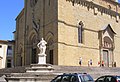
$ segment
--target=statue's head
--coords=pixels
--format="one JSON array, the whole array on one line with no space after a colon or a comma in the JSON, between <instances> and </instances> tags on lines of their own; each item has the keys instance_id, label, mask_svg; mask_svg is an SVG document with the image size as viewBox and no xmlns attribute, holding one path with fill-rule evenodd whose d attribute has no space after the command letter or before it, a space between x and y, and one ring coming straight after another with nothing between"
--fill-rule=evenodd
<instances>
[{"instance_id":1,"label":"statue's head","mask_svg":"<svg viewBox=\"0 0 120 82\"><path fill-rule=\"evenodd\" d=\"M42 40L44 40L43 37Z\"/></svg>"}]
</instances>

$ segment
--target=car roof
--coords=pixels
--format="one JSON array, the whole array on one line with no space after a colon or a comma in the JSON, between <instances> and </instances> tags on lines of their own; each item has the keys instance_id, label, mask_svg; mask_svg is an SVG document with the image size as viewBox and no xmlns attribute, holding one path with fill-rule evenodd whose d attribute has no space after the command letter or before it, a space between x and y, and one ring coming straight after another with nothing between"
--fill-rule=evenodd
<instances>
[{"instance_id":1,"label":"car roof","mask_svg":"<svg viewBox=\"0 0 120 82\"><path fill-rule=\"evenodd\" d=\"M84 73L64 73L61 75L88 75L90 74Z\"/></svg>"},{"instance_id":2,"label":"car roof","mask_svg":"<svg viewBox=\"0 0 120 82\"><path fill-rule=\"evenodd\" d=\"M104 77L116 77L114 78L119 77L120 77L119 75L103 75L105 76L101 76L97 78Z\"/></svg>"},{"instance_id":3,"label":"car roof","mask_svg":"<svg viewBox=\"0 0 120 82\"><path fill-rule=\"evenodd\" d=\"M71 75L78 76L87 75L91 76L89 74L85 73L64 73L60 75Z\"/></svg>"},{"instance_id":4,"label":"car roof","mask_svg":"<svg viewBox=\"0 0 120 82\"><path fill-rule=\"evenodd\" d=\"M88 73L62 73L65 75L74 75L72 74L77 75L83 75Z\"/></svg>"},{"instance_id":5,"label":"car roof","mask_svg":"<svg viewBox=\"0 0 120 82\"><path fill-rule=\"evenodd\" d=\"M109 76L116 77L120 75L103 75L105 76Z\"/></svg>"}]
</instances>

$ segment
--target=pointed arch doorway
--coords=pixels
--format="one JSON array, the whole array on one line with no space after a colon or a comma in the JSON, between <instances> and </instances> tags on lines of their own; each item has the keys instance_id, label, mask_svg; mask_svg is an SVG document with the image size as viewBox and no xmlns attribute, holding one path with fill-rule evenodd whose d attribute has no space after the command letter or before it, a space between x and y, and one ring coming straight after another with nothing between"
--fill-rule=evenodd
<instances>
[{"instance_id":1,"label":"pointed arch doorway","mask_svg":"<svg viewBox=\"0 0 120 82\"><path fill-rule=\"evenodd\" d=\"M37 43L37 39L35 35L31 38L31 42L30 40L31 44L29 45L31 45L30 49L31 53L29 54L31 54L30 58L31 60L31 64L36 64L38 62L37 51L37 45L36 47Z\"/></svg>"},{"instance_id":2,"label":"pointed arch doorway","mask_svg":"<svg viewBox=\"0 0 120 82\"><path fill-rule=\"evenodd\" d=\"M53 36L54 36L52 32L49 32L46 37L47 44L47 48L46 52L47 56L47 61L45 61L49 64L52 64L53 66L54 62L54 45Z\"/></svg>"},{"instance_id":3,"label":"pointed arch doorway","mask_svg":"<svg viewBox=\"0 0 120 82\"><path fill-rule=\"evenodd\" d=\"M103 50L103 56L102 61L104 61L104 66L109 67L109 63L111 62L108 61L112 59L109 59L109 55L108 50Z\"/></svg>"},{"instance_id":4,"label":"pointed arch doorway","mask_svg":"<svg viewBox=\"0 0 120 82\"><path fill-rule=\"evenodd\" d=\"M99 31L100 37L99 41L100 39L100 57L101 65L103 61L104 62L104 66L107 67L112 67L113 66L114 58L114 47L115 49L114 40L114 35L116 34L111 27L109 23L108 26Z\"/></svg>"},{"instance_id":5,"label":"pointed arch doorway","mask_svg":"<svg viewBox=\"0 0 120 82\"><path fill-rule=\"evenodd\" d=\"M103 58L102 58L104 62L104 64L107 68L108 67L112 66L112 62L114 62L114 61L113 57L114 59L113 49L114 51L112 39L109 38L111 37L105 36L103 39L104 43L103 41L103 53L102 51L103 55L102 54Z\"/></svg>"},{"instance_id":6,"label":"pointed arch doorway","mask_svg":"<svg viewBox=\"0 0 120 82\"><path fill-rule=\"evenodd\" d=\"M36 64L37 63L37 59L36 50L37 52L36 48L32 48L32 49L31 62L32 64Z\"/></svg>"},{"instance_id":7,"label":"pointed arch doorway","mask_svg":"<svg viewBox=\"0 0 120 82\"><path fill-rule=\"evenodd\" d=\"M54 58L54 53L53 44L53 40L51 39L50 38L47 44L47 63L52 64L53 66L54 62L54 60L53 62Z\"/></svg>"},{"instance_id":8,"label":"pointed arch doorway","mask_svg":"<svg viewBox=\"0 0 120 82\"><path fill-rule=\"evenodd\" d=\"M53 49L51 50L49 50L49 63L53 65Z\"/></svg>"}]
</instances>

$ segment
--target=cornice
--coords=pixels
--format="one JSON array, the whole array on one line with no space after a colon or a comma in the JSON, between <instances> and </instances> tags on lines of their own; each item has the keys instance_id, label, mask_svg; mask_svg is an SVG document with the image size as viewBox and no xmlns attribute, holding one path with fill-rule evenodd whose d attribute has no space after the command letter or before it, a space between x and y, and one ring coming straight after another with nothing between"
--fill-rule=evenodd
<instances>
[{"instance_id":1,"label":"cornice","mask_svg":"<svg viewBox=\"0 0 120 82\"><path fill-rule=\"evenodd\" d=\"M89 0L65 0L71 2L72 2L73 6L75 5L73 4L78 4L82 6L84 6L88 8L89 9L87 10L92 9L96 12L100 12L101 14L105 13L103 14L107 14L116 18L118 15L120 18L120 13L117 12L113 10L109 9L106 8L100 5L93 2L92 1L92 0L87 1ZM116 2L113 1L115 5ZM94 14L96 14L95 12Z\"/></svg>"},{"instance_id":2,"label":"cornice","mask_svg":"<svg viewBox=\"0 0 120 82\"><path fill-rule=\"evenodd\" d=\"M16 18L15 20L19 19L24 13L24 7Z\"/></svg>"}]
</instances>

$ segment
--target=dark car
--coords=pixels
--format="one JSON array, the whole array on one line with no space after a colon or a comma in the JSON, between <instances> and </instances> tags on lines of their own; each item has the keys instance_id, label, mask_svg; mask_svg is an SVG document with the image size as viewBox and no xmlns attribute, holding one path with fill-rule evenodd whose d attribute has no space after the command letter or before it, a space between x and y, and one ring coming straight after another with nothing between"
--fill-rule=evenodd
<instances>
[{"instance_id":1,"label":"dark car","mask_svg":"<svg viewBox=\"0 0 120 82\"><path fill-rule=\"evenodd\" d=\"M120 82L120 76L112 75L105 75L107 76L102 76L98 78L95 82Z\"/></svg>"},{"instance_id":2,"label":"dark car","mask_svg":"<svg viewBox=\"0 0 120 82\"><path fill-rule=\"evenodd\" d=\"M52 80L51 82L94 82L93 78L88 74L84 73L68 73L70 74L65 74L59 75Z\"/></svg>"}]
</instances>

